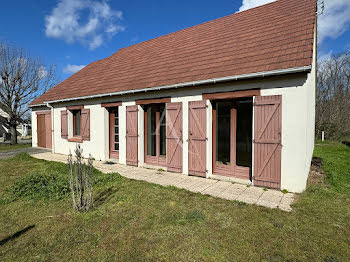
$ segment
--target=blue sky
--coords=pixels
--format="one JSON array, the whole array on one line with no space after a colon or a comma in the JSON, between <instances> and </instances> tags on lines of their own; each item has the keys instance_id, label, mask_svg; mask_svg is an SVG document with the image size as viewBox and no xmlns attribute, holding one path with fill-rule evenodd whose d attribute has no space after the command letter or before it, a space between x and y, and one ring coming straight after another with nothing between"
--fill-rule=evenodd
<instances>
[{"instance_id":1,"label":"blue sky","mask_svg":"<svg viewBox=\"0 0 350 262\"><path fill-rule=\"evenodd\" d=\"M110 55L119 49L133 44L227 15L268 2L273 0L229 0L222 0L218 1L208 0L182 0L172 1L156 0L140 1L112 0L108 1L102 0L12 0L2 4L0 20L1 27L0 40L10 43L28 50L32 55L41 57L48 63L56 64L61 80L65 79L82 66ZM325 0L325 13L320 17L319 26L319 56L323 59L332 54L346 50L350 50L350 0Z\"/></svg>"}]
</instances>

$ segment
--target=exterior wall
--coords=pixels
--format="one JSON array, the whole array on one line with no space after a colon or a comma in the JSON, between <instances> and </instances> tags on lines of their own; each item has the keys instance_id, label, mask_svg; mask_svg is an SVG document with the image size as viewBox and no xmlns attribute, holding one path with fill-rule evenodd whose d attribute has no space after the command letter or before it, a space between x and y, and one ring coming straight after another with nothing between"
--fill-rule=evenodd
<instances>
[{"instance_id":1,"label":"exterior wall","mask_svg":"<svg viewBox=\"0 0 350 262\"><path fill-rule=\"evenodd\" d=\"M108 131L108 116L106 113L106 109L97 104L98 105L86 105L83 107L90 110L90 118L91 122L90 129L90 141L84 141L80 143L83 150L83 157L88 157L90 153L94 159L104 161L107 159L106 150L108 135L106 137L106 128ZM66 109L65 105L64 107L57 107L53 108L54 123L53 141L55 146L53 148L53 153L63 154L67 155L71 152L73 155L77 142L70 142L66 139L61 138L61 111ZM72 137L72 118L71 114L68 114L68 135Z\"/></svg>"},{"instance_id":2,"label":"exterior wall","mask_svg":"<svg viewBox=\"0 0 350 262\"><path fill-rule=\"evenodd\" d=\"M281 188L286 189L291 192L301 192L305 190L313 153L315 136L315 103L316 81L316 53L315 53L312 67L312 71L308 74L307 79L303 85L292 87L267 89L261 90L261 96L276 95L282 95L282 141Z\"/></svg>"},{"instance_id":3,"label":"exterior wall","mask_svg":"<svg viewBox=\"0 0 350 262\"><path fill-rule=\"evenodd\" d=\"M204 86L138 94L81 101L79 103L90 109L90 124L91 128L90 141L85 141L81 144L85 158L90 152L96 160L104 161L109 160L109 122L108 111L100 104L110 102L123 102L119 109L119 134L120 140L119 163L126 164L126 106L135 105L135 100L166 97L171 97L171 102L182 102L183 118L183 174L188 175L188 102L202 100L202 93L226 92L253 89L260 89L263 96L281 94L282 98L282 189L286 189L291 192L300 192L305 189L308 174L313 150L314 140L315 90L315 64L311 72L307 75L302 74L233 82ZM65 110L67 106L75 105L74 103L56 104L52 110L53 128L53 152L63 154L73 153L76 143L61 138L61 110ZM213 177L212 172L212 112L211 103L207 100L207 135L208 139L206 149L207 177ZM139 166L145 166L144 161L144 113L142 107L138 105L138 154ZM37 146L36 127L36 115L34 109L32 115L33 137L33 146Z\"/></svg>"}]
</instances>

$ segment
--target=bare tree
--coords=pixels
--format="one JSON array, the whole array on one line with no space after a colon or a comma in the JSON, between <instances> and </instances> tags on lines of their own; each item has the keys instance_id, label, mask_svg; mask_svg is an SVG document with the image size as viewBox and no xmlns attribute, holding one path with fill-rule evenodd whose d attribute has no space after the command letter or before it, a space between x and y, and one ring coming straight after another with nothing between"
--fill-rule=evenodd
<instances>
[{"instance_id":1,"label":"bare tree","mask_svg":"<svg viewBox=\"0 0 350 262\"><path fill-rule=\"evenodd\" d=\"M336 140L343 139L350 136L350 57L349 53L341 53L328 59L321 61L318 67L316 103L316 137L320 136L321 131L325 131L327 138Z\"/></svg>"},{"instance_id":2,"label":"bare tree","mask_svg":"<svg viewBox=\"0 0 350 262\"><path fill-rule=\"evenodd\" d=\"M56 84L56 70L53 65L47 66L39 59L32 57L22 49L12 46L8 44L0 43L0 107L4 112L8 114L8 123L10 127L11 137L11 143L16 145L17 141L16 127L25 113L29 110L27 107L28 103L40 95L46 90Z\"/></svg>"}]
</instances>

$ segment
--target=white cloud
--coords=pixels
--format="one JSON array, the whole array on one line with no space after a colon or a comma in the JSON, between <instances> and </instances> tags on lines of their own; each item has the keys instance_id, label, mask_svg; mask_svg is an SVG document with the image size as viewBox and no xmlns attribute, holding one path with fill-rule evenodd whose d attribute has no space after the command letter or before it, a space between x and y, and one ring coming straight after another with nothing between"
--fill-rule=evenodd
<instances>
[{"instance_id":1,"label":"white cloud","mask_svg":"<svg viewBox=\"0 0 350 262\"><path fill-rule=\"evenodd\" d=\"M78 42L88 47L92 50L100 46L106 38L110 38L116 34L125 30L125 26L117 25L116 22L122 20L122 11L112 10L106 0L59 0L57 6L53 9L51 14L45 17L45 32L47 37L62 39L68 43Z\"/></svg>"},{"instance_id":2,"label":"white cloud","mask_svg":"<svg viewBox=\"0 0 350 262\"><path fill-rule=\"evenodd\" d=\"M63 68L63 73L69 74L73 74L77 72L86 66L84 65L73 65L69 64Z\"/></svg>"},{"instance_id":3,"label":"white cloud","mask_svg":"<svg viewBox=\"0 0 350 262\"><path fill-rule=\"evenodd\" d=\"M276 1L277 0L243 0L242 5L239 9L239 12L249 9L259 6Z\"/></svg>"},{"instance_id":4,"label":"white cloud","mask_svg":"<svg viewBox=\"0 0 350 262\"><path fill-rule=\"evenodd\" d=\"M327 38L331 38L335 39L340 36L349 29L350 23L350 0L325 0L325 9L323 14L319 17L318 26L318 42L320 43Z\"/></svg>"},{"instance_id":5,"label":"white cloud","mask_svg":"<svg viewBox=\"0 0 350 262\"><path fill-rule=\"evenodd\" d=\"M319 17L318 24L318 41L319 43L323 42L326 38L331 38L335 39L340 36L348 30L350 26L350 0L324 0L325 8L324 13ZM265 4L276 1L277 0L243 0L239 12Z\"/></svg>"},{"instance_id":6,"label":"white cloud","mask_svg":"<svg viewBox=\"0 0 350 262\"><path fill-rule=\"evenodd\" d=\"M320 63L324 61L328 60L332 57L333 53L333 50L331 50L327 53L321 52L318 53L318 62Z\"/></svg>"}]
</instances>

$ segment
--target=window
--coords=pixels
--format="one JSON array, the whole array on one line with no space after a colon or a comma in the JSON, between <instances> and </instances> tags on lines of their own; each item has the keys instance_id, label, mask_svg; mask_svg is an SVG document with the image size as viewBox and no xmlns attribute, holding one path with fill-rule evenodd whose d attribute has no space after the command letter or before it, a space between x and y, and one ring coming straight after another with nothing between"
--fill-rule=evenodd
<instances>
[{"instance_id":1,"label":"window","mask_svg":"<svg viewBox=\"0 0 350 262\"><path fill-rule=\"evenodd\" d=\"M80 131L81 123L81 110L74 110L72 111L73 117L73 136L80 136L81 134L81 129Z\"/></svg>"},{"instance_id":2,"label":"window","mask_svg":"<svg viewBox=\"0 0 350 262\"><path fill-rule=\"evenodd\" d=\"M217 121L216 128L216 162L222 164L226 165L230 165L231 133L231 114L232 102L216 102L216 117Z\"/></svg>"}]
</instances>

